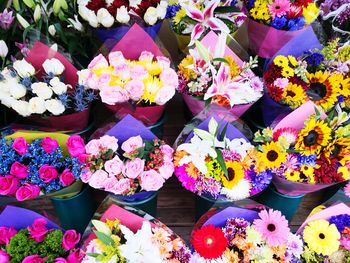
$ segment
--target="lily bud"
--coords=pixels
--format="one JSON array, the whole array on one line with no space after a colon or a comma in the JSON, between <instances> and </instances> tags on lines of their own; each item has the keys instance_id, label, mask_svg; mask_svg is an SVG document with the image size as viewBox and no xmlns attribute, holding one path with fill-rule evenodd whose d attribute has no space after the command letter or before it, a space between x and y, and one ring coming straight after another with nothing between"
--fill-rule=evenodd
<instances>
[{"instance_id":1,"label":"lily bud","mask_svg":"<svg viewBox=\"0 0 350 263\"><path fill-rule=\"evenodd\" d=\"M48 28L48 32L49 32L51 36L55 36L56 32L56 29L54 25L50 25Z\"/></svg>"},{"instance_id":2,"label":"lily bud","mask_svg":"<svg viewBox=\"0 0 350 263\"><path fill-rule=\"evenodd\" d=\"M34 9L35 5L35 2L32 0L23 0L24 4L28 6L29 8Z\"/></svg>"},{"instance_id":3,"label":"lily bud","mask_svg":"<svg viewBox=\"0 0 350 263\"><path fill-rule=\"evenodd\" d=\"M34 21L37 22L41 19L41 9L39 5L36 5L34 13Z\"/></svg>"},{"instance_id":4,"label":"lily bud","mask_svg":"<svg viewBox=\"0 0 350 263\"><path fill-rule=\"evenodd\" d=\"M17 12L21 9L20 8L19 0L13 0L12 3L14 8Z\"/></svg>"},{"instance_id":5,"label":"lily bud","mask_svg":"<svg viewBox=\"0 0 350 263\"><path fill-rule=\"evenodd\" d=\"M53 9L54 13L56 16L60 13L61 9L65 11L69 8L68 7L66 0L55 0L53 5Z\"/></svg>"},{"instance_id":6,"label":"lily bud","mask_svg":"<svg viewBox=\"0 0 350 263\"><path fill-rule=\"evenodd\" d=\"M3 41L5 40L0 40L0 57L5 58L7 56L8 52L8 48L5 42Z\"/></svg>"},{"instance_id":7,"label":"lily bud","mask_svg":"<svg viewBox=\"0 0 350 263\"><path fill-rule=\"evenodd\" d=\"M24 29L25 29L31 25L18 13L17 12L16 17L18 21Z\"/></svg>"}]
</instances>

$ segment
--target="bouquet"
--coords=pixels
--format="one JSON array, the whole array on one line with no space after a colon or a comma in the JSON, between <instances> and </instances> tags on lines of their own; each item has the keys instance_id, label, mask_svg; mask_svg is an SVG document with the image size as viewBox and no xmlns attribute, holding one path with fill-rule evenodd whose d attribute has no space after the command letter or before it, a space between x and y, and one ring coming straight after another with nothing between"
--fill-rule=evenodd
<instances>
[{"instance_id":1,"label":"bouquet","mask_svg":"<svg viewBox=\"0 0 350 263\"><path fill-rule=\"evenodd\" d=\"M73 230L63 230L53 223L44 217L29 210L11 206L7 206L0 215L0 227L1 231L0 248L0 257L3 262L81 262L83 255L81 250L76 247L80 240L80 234Z\"/></svg>"},{"instance_id":2,"label":"bouquet","mask_svg":"<svg viewBox=\"0 0 350 263\"><path fill-rule=\"evenodd\" d=\"M316 105L321 107L323 111L328 112L338 104L346 110L350 110L350 79L348 75L349 71L348 64L349 57L348 52L350 45L340 46L337 38L321 49L317 49L305 52L301 57L279 55L275 57L264 74L264 81L266 85L269 96L276 102L287 106L292 109L296 109L307 101L313 101Z\"/></svg>"},{"instance_id":3,"label":"bouquet","mask_svg":"<svg viewBox=\"0 0 350 263\"><path fill-rule=\"evenodd\" d=\"M205 0L195 1L191 0L189 1L175 1L170 5L168 6L166 18L171 18L171 27L176 34L180 45L180 49L184 49L191 41L191 45L204 34L207 29L211 30L229 33L235 33L240 26L244 23L246 16L240 12L236 1L222 1L218 0L212 1L203 1Z\"/></svg>"},{"instance_id":4,"label":"bouquet","mask_svg":"<svg viewBox=\"0 0 350 263\"><path fill-rule=\"evenodd\" d=\"M350 210L348 206L343 203L339 203L323 209L317 208L307 219L298 230L298 234L302 235L304 243L303 250L301 255L300 262L304 262L308 263L315 262L348 262L350 258L350 248L349 244L350 238Z\"/></svg>"},{"instance_id":5,"label":"bouquet","mask_svg":"<svg viewBox=\"0 0 350 263\"><path fill-rule=\"evenodd\" d=\"M77 135L68 136L63 134L54 133L17 132L14 134L0 140L0 195L14 196L18 201L22 201L35 198L41 195L48 195L57 197L64 196L71 196L80 190L81 185L79 181L83 166L85 149L85 145L83 139Z\"/></svg>"},{"instance_id":6,"label":"bouquet","mask_svg":"<svg viewBox=\"0 0 350 263\"><path fill-rule=\"evenodd\" d=\"M264 58L271 58L282 47L288 42L306 30L312 31L311 26L308 30L308 26L318 17L319 9L313 0L302 1L276 0L270 1L254 0L252 1L244 0L244 7L249 18L248 21L248 35L250 42L250 49L256 54Z\"/></svg>"},{"instance_id":7,"label":"bouquet","mask_svg":"<svg viewBox=\"0 0 350 263\"><path fill-rule=\"evenodd\" d=\"M234 207L228 207L218 211L213 215L209 217L200 228L194 230L192 234L191 242L195 251L193 257L194 262L267 262L271 263L284 262L296 262L303 250L303 243L300 237L292 233L288 225L288 221L279 211L270 209L258 212L242 208Z\"/></svg>"},{"instance_id":8,"label":"bouquet","mask_svg":"<svg viewBox=\"0 0 350 263\"><path fill-rule=\"evenodd\" d=\"M128 114L131 114L145 123L149 125L156 123L163 113L165 104L174 96L176 88L178 85L178 78L176 73L170 66L170 60L165 57L150 37L139 26L134 25L118 44L114 47L112 51L108 56L108 60L101 54L94 58L89 65L87 69L80 72L81 82L92 89L98 90L102 101L106 106L121 118ZM137 44L135 50L131 47ZM135 36L140 42L136 43ZM145 45L140 45L141 42Z\"/></svg>"},{"instance_id":9,"label":"bouquet","mask_svg":"<svg viewBox=\"0 0 350 263\"><path fill-rule=\"evenodd\" d=\"M332 184L342 182L349 179L349 166L348 164L350 145L348 117L345 113L341 112L335 117L329 116L327 117L316 110L315 114L315 105L310 102L299 108L279 122L274 129L267 128L262 131L255 134L255 142L260 143L257 147L259 150L259 161L261 166L273 173L273 182L278 191L283 194L294 196L319 190L328 187Z\"/></svg>"},{"instance_id":10,"label":"bouquet","mask_svg":"<svg viewBox=\"0 0 350 263\"><path fill-rule=\"evenodd\" d=\"M226 35L220 35L218 38L213 32L209 32L201 42L196 42L197 48L190 50L190 55L187 55L178 66L179 83L178 90L183 95L184 99L192 113L196 115L211 104L226 108L238 118L255 102L263 95L263 83L250 69L257 67L257 60L250 58L249 63L243 63L226 45Z\"/></svg>"},{"instance_id":11,"label":"bouquet","mask_svg":"<svg viewBox=\"0 0 350 263\"><path fill-rule=\"evenodd\" d=\"M193 130L184 143L179 144L174 155L175 173L179 180L186 189L201 196L206 196L212 199L220 199L234 201L245 199L258 193L265 189L270 183L272 179L272 175L270 171L261 169L256 161L257 152L241 132L230 124L222 122L218 123L218 117L210 117Z\"/></svg>"},{"instance_id":12,"label":"bouquet","mask_svg":"<svg viewBox=\"0 0 350 263\"><path fill-rule=\"evenodd\" d=\"M169 229L158 221L151 219L149 215L145 215L144 219L134 213L138 211L131 212L112 204L108 208L98 220L91 220L95 229L93 234L90 230L83 236L88 238L85 240L84 247L85 256L82 262L130 262L135 263L150 262L154 263L169 262L188 263L191 256L190 250L186 246L183 240L181 239Z\"/></svg>"},{"instance_id":13,"label":"bouquet","mask_svg":"<svg viewBox=\"0 0 350 263\"><path fill-rule=\"evenodd\" d=\"M101 138L92 140L86 145L87 161L85 170L81 177L82 181L88 184L94 188L105 190L114 194L128 197L137 194L147 194L147 192L157 191L162 187L166 180L172 176L174 170L173 159L173 149L163 141L158 139L139 122L130 116L127 116L103 136Z\"/></svg>"}]
</instances>

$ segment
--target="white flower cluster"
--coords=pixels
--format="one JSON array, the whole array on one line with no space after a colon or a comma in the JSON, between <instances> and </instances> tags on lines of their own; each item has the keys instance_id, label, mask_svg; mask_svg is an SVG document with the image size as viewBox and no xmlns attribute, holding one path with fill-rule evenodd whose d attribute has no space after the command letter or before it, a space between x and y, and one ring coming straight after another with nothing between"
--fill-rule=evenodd
<instances>
[{"instance_id":1,"label":"white flower cluster","mask_svg":"<svg viewBox=\"0 0 350 263\"><path fill-rule=\"evenodd\" d=\"M125 6L118 7L116 11L116 15L114 16L105 8L101 8L96 12L92 10L87 7L88 3L92 0L78 0L78 8L79 14L82 18L88 22L90 26L96 28L100 26L107 28L109 28L113 26L115 22L122 24L127 24L130 20L130 15L137 15L130 7L137 8L141 4L142 0L130 0L129 3L129 9ZM159 20L164 19L166 14L168 5L167 1L162 0L156 7L150 6L146 11L143 16L143 18L146 24L151 26L155 24ZM106 0L106 6L112 5L113 1Z\"/></svg>"},{"instance_id":2,"label":"white flower cluster","mask_svg":"<svg viewBox=\"0 0 350 263\"><path fill-rule=\"evenodd\" d=\"M51 77L48 83L44 82L32 81L36 72L34 67L24 59L15 61L13 64L13 70L6 68L1 72L0 81L0 100L3 105L14 110L22 116L26 117L32 114L43 114L47 111L53 115L60 115L65 111L65 107L58 98L58 96L66 93L68 89L72 88L71 85L67 85L61 81L59 77L61 76L65 69L64 65L57 59L54 58L48 59L43 63L43 67L46 74L51 76Z\"/></svg>"}]
</instances>

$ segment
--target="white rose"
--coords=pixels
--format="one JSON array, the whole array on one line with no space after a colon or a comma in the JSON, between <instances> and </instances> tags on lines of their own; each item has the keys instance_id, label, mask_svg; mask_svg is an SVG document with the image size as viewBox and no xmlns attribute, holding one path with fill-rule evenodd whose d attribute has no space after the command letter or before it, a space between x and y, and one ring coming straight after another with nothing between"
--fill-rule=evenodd
<instances>
[{"instance_id":1,"label":"white rose","mask_svg":"<svg viewBox=\"0 0 350 263\"><path fill-rule=\"evenodd\" d=\"M155 103L158 105L163 105L171 99L175 94L175 88L170 86L165 86L157 93L155 99Z\"/></svg>"},{"instance_id":2,"label":"white rose","mask_svg":"<svg viewBox=\"0 0 350 263\"><path fill-rule=\"evenodd\" d=\"M28 77L30 77L34 75L35 73L35 68L29 63L24 59L20 60L17 60L13 63L13 67L16 71L19 76L23 78Z\"/></svg>"},{"instance_id":3,"label":"white rose","mask_svg":"<svg viewBox=\"0 0 350 263\"><path fill-rule=\"evenodd\" d=\"M12 107L17 113L24 117L28 117L31 114L29 110L29 103L25 101L19 100L18 102L17 100L13 102Z\"/></svg>"},{"instance_id":4,"label":"white rose","mask_svg":"<svg viewBox=\"0 0 350 263\"><path fill-rule=\"evenodd\" d=\"M33 83L31 87L32 88L32 92L38 96L39 97L45 100L51 98L53 94L53 92L49 86L45 83L43 82L39 82L37 83Z\"/></svg>"},{"instance_id":5,"label":"white rose","mask_svg":"<svg viewBox=\"0 0 350 263\"><path fill-rule=\"evenodd\" d=\"M5 106L9 108L13 107L12 106L17 100L12 97L13 96L7 95L6 97L5 93L3 97L2 96L0 97L1 103Z\"/></svg>"},{"instance_id":6,"label":"white rose","mask_svg":"<svg viewBox=\"0 0 350 263\"><path fill-rule=\"evenodd\" d=\"M16 84L11 86L10 88L10 92L11 96L15 98L15 99L19 99L25 96L27 92L27 91L26 87L21 84L17 83Z\"/></svg>"},{"instance_id":7,"label":"white rose","mask_svg":"<svg viewBox=\"0 0 350 263\"><path fill-rule=\"evenodd\" d=\"M79 10L78 11L80 15L84 20L88 21L89 25L95 28L97 28L99 24L97 18L96 14L91 10L87 8L84 6L79 6Z\"/></svg>"},{"instance_id":8,"label":"white rose","mask_svg":"<svg viewBox=\"0 0 350 263\"><path fill-rule=\"evenodd\" d=\"M152 26L153 25L156 23L158 18L157 17L157 9L154 7L149 7L144 15L144 19L146 23Z\"/></svg>"},{"instance_id":9,"label":"white rose","mask_svg":"<svg viewBox=\"0 0 350 263\"><path fill-rule=\"evenodd\" d=\"M98 10L97 15L97 21L105 27L107 28L111 27L114 23L114 17L109 13L107 9L103 8L102 8Z\"/></svg>"},{"instance_id":10,"label":"white rose","mask_svg":"<svg viewBox=\"0 0 350 263\"><path fill-rule=\"evenodd\" d=\"M120 23L125 24L129 22L130 18L130 16L126 7L125 6L121 6L121 7L117 9L117 11L116 20Z\"/></svg>"},{"instance_id":11,"label":"white rose","mask_svg":"<svg viewBox=\"0 0 350 263\"><path fill-rule=\"evenodd\" d=\"M50 25L48 28L48 32L49 32L51 36L55 36L56 34L56 29L54 25Z\"/></svg>"},{"instance_id":12,"label":"white rose","mask_svg":"<svg viewBox=\"0 0 350 263\"><path fill-rule=\"evenodd\" d=\"M45 102L45 106L48 111L54 115L58 115L62 114L65 110L65 108L61 101L54 99L50 99L52 100L46 100Z\"/></svg>"},{"instance_id":13,"label":"white rose","mask_svg":"<svg viewBox=\"0 0 350 263\"><path fill-rule=\"evenodd\" d=\"M82 85L87 86L87 80L90 75L91 74L89 69L84 69L77 72L78 77L78 81L79 85Z\"/></svg>"},{"instance_id":14,"label":"white rose","mask_svg":"<svg viewBox=\"0 0 350 263\"><path fill-rule=\"evenodd\" d=\"M67 85L65 83L61 82L59 78L58 77L54 77L54 78L50 80L51 89L53 90L55 94L60 95L61 95L67 92Z\"/></svg>"},{"instance_id":15,"label":"white rose","mask_svg":"<svg viewBox=\"0 0 350 263\"><path fill-rule=\"evenodd\" d=\"M64 65L57 59L55 58L51 58L53 59L46 59L44 63L43 62L43 67L45 71L47 74L52 73L56 76L59 75L61 75L65 69Z\"/></svg>"},{"instance_id":16,"label":"white rose","mask_svg":"<svg viewBox=\"0 0 350 263\"><path fill-rule=\"evenodd\" d=\"M42 114L46 111L45 102L46 101L39 97L34 97L29 100L29 109L30 113L35 114Z\"/></svg>"}]
</instances>

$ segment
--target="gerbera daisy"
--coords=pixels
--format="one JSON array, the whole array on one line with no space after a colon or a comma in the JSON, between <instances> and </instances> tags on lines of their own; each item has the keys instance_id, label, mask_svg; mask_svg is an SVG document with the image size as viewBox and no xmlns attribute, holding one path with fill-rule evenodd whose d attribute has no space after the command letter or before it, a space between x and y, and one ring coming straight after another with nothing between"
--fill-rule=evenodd
<instances>
[{"instance_id":1,"label":"gerbera daisy","mask_svg":"<svg viewBox=\"0 0 350 263\"><path fill-rule=\"evenodd\" d=\"M306 73L309 83L309 87L307 93L310 99L317 105L321 106L325 111L329 111L337 102L338 90L337 88L338 84L336 79L329 78L329 73L320 71L318 71L314 74Z\"/></svg>"},{"instance_id":2,"label":"gerbera daisy","mask_svg":"<svg viewBox=\"0 0 350 263\"><path fill-rule=\"evenodd\" d=\"M213 225L207 225L196 231L194 233L191 240L193 246L197 253L202 257L206 259L215 259L221 257L225 251L228 245L228 242L221 228L217 228Z\"/></svg>"},{"instance_id":3,"label":"gerbera daisy","mask_svg":"<svg viewBox=\"0 0 350 263\"><path fill-rule=\"evenodd\" d=\"M278 141L279 137L283 136L284 137L285 137L289 144L293 144L296 142L298 134L298 131L294 128L289 127L285 128L280 128L273 132L273 139L274 141Z\"/></svg>"},{"instance_id":4,"label":"gerbera daisy","mask_svg":"<svg viewBox=\"0 0 350 263\"><path fill-rule=\"evenodd\" d=\"M340 238L340 234L337 228L334 224L329 224L329 222L325 220L321 219L322 220L317 220L310 222L305 228L303 234L304 241L305 241L310 249L318 254L321 254L325 256L329 256L338 250L340 244L339 240Z\"/></svg>"},{"instance_id":5,"label":"gerbera daisy","mask_svg":"<svg viewBox=\"0 0 350 263\"><path fill-rule=\"evenodd\" d=\"M316 120L315 118L311 118L305 123L305 127L300 131L295 147L296 150L304 151L303 153L307 155L314 154L319 154L322 149L322 147L326 146L331 138L331 134L332 130L323 120Z\"/></svg>"},{"instance_id":6,"label":"gerbera daisy","mask_svg":"<svg viewBox=\"0 0 350 263\"><path fill-rule=\"evenodd\" d=\"M282 55L279 55L275 57L273 61L275 65L282 67L282 68L290 66L289 65L289 63L288 58Z\"/></svg>"},{"instance_id":7,"label":"gerbera daisy","mask_svg":"<svg viewBox=\"0 0 350 263\"><path fill-rule=\"evenodd\" d=\"M276 17L280 17L287 14L288 9L289 11L290 5L290 1L286 0L276 0L269 5L268 6L269 10L273 19Z\"/></svg>"},{"instance_id":8,"label":"gerbera daisy","mask_svg":"<svg viewBox=\"0 0 350 263\"><path fill-rule=\"evenodd\" d=\"M300 172L299 171L291 170L287 170L285 174L286 179L290 181L296 182L300 182L301 180L300 176Z\"/></svg>"},{"instance_id":9,"label":"gerbera daisy","mask_svg":"<svg viewBox=\"0 0 350 263\"><path fill-rule=\"evenodd\" d=\"M281 164L286 161L287 154L286 153L281 151L281 149L278 145L277 143L273 142L266 144L262 146L263 150L264 151L259 153L260 160L266 167L271 168L276 168L280 167Z\"/></svg>"},{"instance_id":10,"label":"gerbera daisy","mask_svg":"<svg viewBox=\"0 0 350 263\"><path fill-rule=\"evenodd\" d=\"M281 212L270 209L269 211L265 210L261 211L259 214L260 219L255 219L253 225L257 230L267 242L268 246L273 246L284 245L286 242L288 237L287 233L289 233L290 229L288 226L288 222L285 217L281 213Z\"/></svg>"},{"instance_id":11,"label":"gerbera daisy","mask_svg":"<svg viewBox=\"0 0 350 263\"><path fill-rule=\"evenodd\" d=\"M226 165L228 173L227 177L223 174L221 178L223 184L225 188L231 189L238 184L239 181L244 178L244 173L242 165L238 162L234 162L230 161L225 163L227 164Z\"/></svg>"},{"instance_id":12,"label":"gerbera daisy","mask_svg":"<svg viewBox=\"0 0 350 263\"><path fill-rule=\"evenodd\" d=\"M296 84L290 83L289 83L285 90L284 91L282 97L283 95L283 102L287 104L293 109L297 108L303 104L307 101L307 96L302 86Z\"/></svg>"},{"instance_id":13,"label":"gerbera daisy","mask_svg":"<svg viewBox=\"0 0 350 263\"><path fill-rule=\"evenodd\" d=\"M300 171L301 172L306 176L308 177L313 175L314 171L314 168L312 166L306 165L305 164L301 166Z\"/></svg>"},{"instance_id":14,"label":"gerbera daisy","mask_svg":"<svg viewBox=\"0 0 350 263\"><path fill-rule=\"evenodd\" d=\"M287 78L289 77L293 77L294 75L294 70L288 66L289 67L284 67L282 70L281 74L282 76Z\"/></svg>"}]
</instances>

